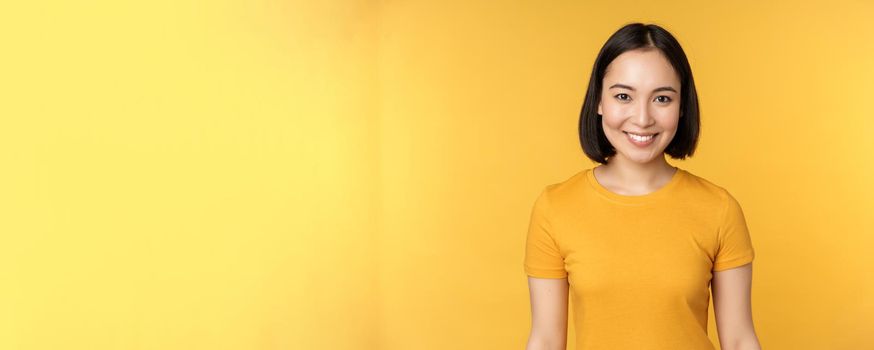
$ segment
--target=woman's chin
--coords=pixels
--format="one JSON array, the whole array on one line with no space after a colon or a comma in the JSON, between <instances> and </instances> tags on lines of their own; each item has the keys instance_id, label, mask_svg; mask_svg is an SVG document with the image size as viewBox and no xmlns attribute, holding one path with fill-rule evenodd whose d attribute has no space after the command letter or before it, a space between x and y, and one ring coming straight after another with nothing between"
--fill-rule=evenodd
<instances>
[{"instance_id":1,"label":"woman's chin","mask_svg":"<svg viewBox=\"0 0 874 350\"><path fill-rule=\"evenodd\" d=\"M639 150L635 152L625 153L622 154L623 158L624 158L634 163L645 164L655 161L659 160L659 157L663 157L663 152L650 153L653 151L645 152Z\"/></svg>"}]
</instances>

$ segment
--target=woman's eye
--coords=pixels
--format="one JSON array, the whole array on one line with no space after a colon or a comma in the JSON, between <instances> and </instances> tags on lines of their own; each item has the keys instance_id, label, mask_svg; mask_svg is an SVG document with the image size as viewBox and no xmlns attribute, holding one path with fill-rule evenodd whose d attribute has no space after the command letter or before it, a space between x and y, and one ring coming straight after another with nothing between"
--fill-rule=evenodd
<instances>
[{"instance_id":1,"label":"woman's eye","mask_svg":"<svg viewBox=\"0 0 874 350\"><path fill-rule=\"evenodd\" d=\"M624 96L626 97L629 95L622 93L620 94L615 95L619 100L623 101L627 100L627 98L623 98L620 96Z\"/></svg>"},{"instance_id":2,"label":"woman's eye","mask_svg":"<svg viewBox=\"0 0 874 350\"><path fill-rule=\"evenodd\" d=\"M658 102L662 102L667 103L671 101L671 98L667 96L658 96L657 99L659 98L663 98L666 99Z\"/></svg>"}]
</instances>

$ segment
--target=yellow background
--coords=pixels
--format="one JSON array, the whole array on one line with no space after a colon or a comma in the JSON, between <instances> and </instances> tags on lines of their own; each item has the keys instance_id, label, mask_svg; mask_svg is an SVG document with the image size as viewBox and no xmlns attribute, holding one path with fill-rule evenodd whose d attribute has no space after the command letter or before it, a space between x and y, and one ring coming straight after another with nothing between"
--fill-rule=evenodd
<instances>
[{"instance_id":1,"label":"yellow background","mask_svg":"<svg viewBox=\"0 0 874 350\"><path fill-rule=\"evenodd\" d=\"M711 3L696 2L386 1L165 1L6 2L0 14L0 349L523 349L529 330L528 290L522 266L524 236L531 204L541 187L591 165L578 146L576 123L593 61L607 37L626 22L658 23L676 35L689 56L701 101L702 135L694 158L672 162L729 189L743 206L757 251L753 285L754 322L765 349L873 349L874 201L874 113L871 84L874 79L874 5L867 1ZM711 308L710 339L717 340Z\"/></svg>"}]
</instances>

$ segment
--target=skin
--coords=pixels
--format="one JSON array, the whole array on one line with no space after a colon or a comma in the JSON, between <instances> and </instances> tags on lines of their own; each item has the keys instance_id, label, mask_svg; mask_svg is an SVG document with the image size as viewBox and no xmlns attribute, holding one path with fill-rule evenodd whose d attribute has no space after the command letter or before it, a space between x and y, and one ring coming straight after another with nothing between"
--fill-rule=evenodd
<instances>
[{"instance_id":1,"label":"skin","mask_svg":"<svg viewBox=\"0 0 874 350\"><path fill-rule=\"evenodd\" d=\"M537 278L528 276L532 319L532 325L525 350L565 350L567 341L568 311L568 300L569 286L567 278Z\"/></svg>"},{"instance_id":2,"label":"skin","mask_svg":"<svg viewBox=\"0 0 874 350\"><path fill-rule=\"evenodd\" d=\"M727 350L760 350L761 346L756 335L752 318L751 305L752 262L738 267L713 273L711 287L719 342L722 349Z\"/></svg>"},{"instance_id":3,"label":"skin","mask_svg":"<svg viewBox=\"0 0 874 350\"><path fill-rule=\"evenodd\" d=\"M626 51L608 65L602 84L603 88L598 108L605 136L616 149L616 154L604 165L597 166L593 171L598 182L615 193L626 195L641 195L653 192L669 182L677 169L666 162L664 151L675 135L680 116L681 82L677 73L659 50L651 48ZM713 273L711 288L720 347L724 350L761 350L752 321L751 298L752 263L738 267ZM532 326L526 350L566 349L568 293L568 279L537 278L528 276L532 313ZM643 149L632 144L624 131L646 134L657 134L653 143Z\"/></svg>"},{"instance_id":4,"label":"skin","mask_svg":"<svg viewBox=\"0 0 874 350\"><path fill-rule=\"evenodd\" d=\"M628 51L620 55L608 65L603 81L603 87L598 109L605 136L616 150L616 154L608 160L608 164L599 166L594 169L594 175L602 185L614 192L626 195L639 195L652 192L670 181L676 169L667 163L663 152L676 134L680 111L680 80L671 65L657 49ZM631 143L624 132L631 132L645 134L656 134L654 142L645 148L641 148ZM674 91L653 91L664 86Z\"/></svg>"}]
</instances>

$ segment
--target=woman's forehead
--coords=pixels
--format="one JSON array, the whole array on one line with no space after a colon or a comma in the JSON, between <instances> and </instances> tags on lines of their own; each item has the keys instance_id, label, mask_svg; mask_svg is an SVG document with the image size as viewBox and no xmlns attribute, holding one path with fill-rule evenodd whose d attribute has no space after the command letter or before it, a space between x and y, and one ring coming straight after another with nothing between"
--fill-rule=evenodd
<instances>
[{"instance_id":1,"label":"woman's forehead","mask_svg":"<svg viewBox=\"0 0 874 350\"><path fill-rule=\"evenodd\" d=\"M607 82L614 82L643 89L648 89L651 87L657 87L669 85L679 90L680 81L678 75L671 64L659 50L631 50L621 54L608 65L604 75L605 87Z\"/></svg>"}]
</instances>

